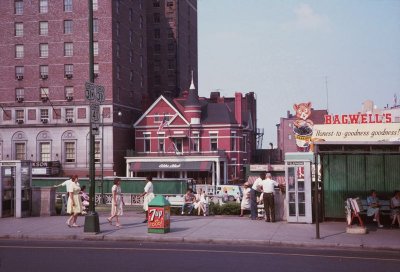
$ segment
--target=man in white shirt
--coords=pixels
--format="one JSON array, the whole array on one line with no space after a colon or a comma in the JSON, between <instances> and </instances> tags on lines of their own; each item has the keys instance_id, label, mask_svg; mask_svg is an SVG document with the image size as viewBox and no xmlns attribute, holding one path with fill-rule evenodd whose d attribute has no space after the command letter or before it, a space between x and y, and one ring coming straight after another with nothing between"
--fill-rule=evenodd
<instances>
[{"instance_id":1,"label":"man in white shirt","mask_svg":"<svg viewBox=\"0 0 400 272\"><path fill-rule=\"evenodd\" d=\"M260 172L260 177L256 179L251 188L250 195L250 202L251 216L251 220L256 220L257 218L257 192L260 193L261 193L262 189L261 188L261 183L265 178L266 177L265 172L261 173Z\"/></svg>"},{"instance_id":2,"label":"man in white shirt","mask_svg":"<svg viewBox=\"0 0 400 272\"><path fill-rule=\"evenodd\" d=\"M274 199L274 195L275 187L279 185L276 181L272 180L272 175L269 173L266 174L266 179L265 179L261 181L260 182L261 187L262 185L264 209L266 214L265 222L275 222L275 212Z\"/></svg>"}]
</instances>

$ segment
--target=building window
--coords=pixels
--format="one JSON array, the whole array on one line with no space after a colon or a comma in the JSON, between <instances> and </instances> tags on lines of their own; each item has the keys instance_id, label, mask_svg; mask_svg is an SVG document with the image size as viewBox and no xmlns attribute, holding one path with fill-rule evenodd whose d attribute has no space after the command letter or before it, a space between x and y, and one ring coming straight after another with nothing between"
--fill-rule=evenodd
<instances>
[{"instance_id":1,"label":"building window","mask_svg":"<svg viewBox=\"0 0 400 272\"><path fill-rule=\"evenodd\" d=\"M139 47L142 48L143 48L143 36L141 36L139 42Z\"/></svg>"},{"instance_id":2,"label":"building window","mask_svg":"<svg viewBox=\"0 0 400 272\"><path fill-rule=\"evenodd\" d=\"M160 23L160 13L154 13L153 16L153 22L156 23Z\"/></svg>"},{"instance_id":3,"label":"building window","mask_svg":"<svg viewBox=\"0 0 400 272\"><path fill-rule=\"evenodd\" d=\"M70 78L73 76L73 64L65 64L64 66L65 72L64 70L65 74L65 77Z\"/></svg>"},{"instance_id":4,"label":"building window","mask_svg":"<svg viewBox=\"0 0 400 272\"><path fill-rule=\"evenodd\" d=\"M132 49L129 53L129 61L132 65L133 61L133 53Z\"/></svg>"},{"instance_id":5,"label":"building window","mask_svg":"<svg viewBox=\"0 0 400 272\"><path fill-rule=\"evenodd\" d=\"M175 69L175 65L176 63L175 59L168 59L168 69L173 69L171 70Z\"/></svg>"},{"instance_id":6,"label":"building window","mask_svg":"<svg viewBox=\"0 0 400 272\"><path fill-rule=\"evenodd\" d=\"M116 0L116 13L119 14L120 12L120 0Z\"/></svg>"},{"instance_id":7,"label":"building window","mask_svg":"<svg viewBox=\"0 0 400 272\"><path fill-rule=\"evenodd\" d=\"M169 52L173 52L175 50L175 46L174 43L169 43L168 46L168 50Z\"/></svg>"},{"instance_id":8,"label":"building window","mask_svg":"<svg viewBox=\"0 0 400 272\"><path fill-rule=\"evenodd\" d=\"M65 96L67 100L71 100L73 99L74 89L72 86L69 86L65 87Z\"/></svg>"},{"instance_id":9,"label":"building window","mask_svg":"<svg viewBox=\"0 0 400 272\"><path fill-rule=\"evenodd\" d=\"M39 149L40 157L40 161L45 162L51 161L51 147L50 142L42 142L40 143L39 144Z\"/></svg>"},{"instance_id":10,"label":"building window","mask_svg":"<svg viewBox=\"0 0 400 272\"><path fill-rule=\"evenodd\" d=\"M173 1L167 1L167 6L169 7L173 7L174 4Z\"/></svg>"},{"instance_id":11,"label":"building window","mask_svg":"<svg viewBox=\"0 0 400 272\"><path fill-rule=\"evenodd\" d=\"M129 42L132 43L133 41L133 32L130 28L129 33Z\"/></svg>"},{"instance_id":12,"label":"building window","mask_svg":"<svg viewBox=\"0 0 400 272\"><path fill-rule=\"evenodd\" d=\"M161 63L160 59L154 59L153 68L154 71L160 71L160 67Z\"/></svg>"},{"instance_id":13,"label":"building window","mask_svg":"<svg viewBox=\"0 0 400 272\"><path fill-rule=\"evenodd\" d=\"M158 152L164 153L165 151L165 139L163 138L159 138L158 141ZM163 134L162 137L164 136Z\"/></svg>"},{"instance_id":14,"label":"building window","mask_svg":"<svg viewBox=\"0 0 400 272\"><path fill-rule=\"evenodd\" d=\"M72 12L73 4L72 5L72 0L64 0L64 12Z\"/></svg>"},{"instance_id":15,"label":"building window","mask_svg":"<svg viewBox=\"0 0 400 272\"><path fill-rule=\"evenodd\" d=\"M64 34L71 34L73 31L73 21L71 20L65 20L64 23Z\"/></svg>"},{"instance_id":16,"label":"building window","mask_svg":"<svg viewBox=\"0 0 400 272\"><path fill-rule=\"evenodd\" d=\"M40 57L43 58L48 58L49 54L49 49L48 44L41 44L39 45L40 53Z\"/></svg>"},{"instance_id":17,"label":"building window","mask_svg":"<svg viewBox=\"0 0 400 272\"><path fill-rule=\"evenodd\" d=\"M140 29L144 28L143 27L143 17L141 16L140 15L139 24Z\"/></svg>"},{"instance_id":18,"label":"building window","mask_svg":"<svg viewBox=\"0 0 400 272\"><path fill-rule=\"evenodd\" d=\"M133 82L134 77L132 69L130 72L130 76L129 79L130 77L130 82Z\"/></svg>"},{"instance_id":19,"label":"building window","mask_svg":"<svg viewBox=\"0 0 400 272\"><path fill-rule=\"evenodd\" d=\"M244 141L243 147L243 151L246 152L247 152L248 138L246 134L244 135L243 136L243 143Z\"/></svg>"},{"instance_id":20,"label":"building window","mask_svg":"<svg viewBox=\"0 0 400 272\"><path fill-rule=\"evenodd\" d=\"M150 143L150 134L146 133L147 134L143 134L144 140L144 152L150 152L151 148Z\"/></svg>"},{"instance_id":21,"label":"building window","mask_svg":"<svg viewBox=\"0 0 400 272\"><path fill-rule=\"evenodd\" d=\"M72 122L74 117L74 115L73 108L66 108L65 111L66 121L68 122Z\"/></svg>"},{"instance_id":22,"label":"building window","mask_svg":"<svg viewBox=\"0 0 400 272\"><path fill-rule=\"evenodd\" d=\"M15 68L16 78L19 80L23 79L24 75L24 66L16 66Z\"/></svg>"},{"instance_id":23,"label":"building window","mask_svg":"<svg viewBox=\"0 0 400 272\"><path fill-rule=\"evenodd\" d=\"M131 7L129 10L129 21L132 22L133 20L133 11Z\"/></svg>"},{"instance_id":24,"label":"building window","mask_svg":"<svg viewBox=\"0 0 400 272\"><path fill-rule=\"evenodd\" d=\"M160 0L154 0L153 3L153 7L160 7Z\"/></svg>"},{"instance_id":25,"label":"building window","mask_svg":"<svg viewBox=\"0 0 400 272\"><path fill-rule=\"evenodd\" d=\"M73 56L73 43L67 42L68 43L64 43L64 55L65 57L69 57Z\"/></svg>"},{"instance_id":26,"label":"building window","mask_svg":"<svg viewBox=\"0 0 400 272\"><path fill-rule=\"evenodd\" d=\"M48 22L46 21L43 21L39 22L39 35L43 36L47 36L48 34Z\"/></svg>"},{"instance_id":27,"label":"building window","mask_svg":"<svg viewBox=\"0 0 400 272\"><path fill-rule=\"evenodd\" d=\"M23 1L21 0L15 0L15 14L18 15L22 15L23 13Z\"/></svg>"},{"instance_id":28,"label":"building window","mask_svg":"<svg viewBox=\"0 0 400 272\"><path fill-rule=\"evenodd\" d=\"M217 151L218 149L218 134L216 133L210 133L210 150L213 151Z\"/></svg>"},{"instance_id":29,"label":"building window","mask_svg":"<svg viewBox=\"0 0 400 272\"><path fill-rule=\"evenodd\" d=\"M157 28L155 29L154 30L154 38L156 39L160 39L160 30L161 29Z\"/></svg>"},{"instance_id":30,"label":"building window","mask_svg":"<svg viewBox=\"0 0 400 272\"><path fill-rule=\"evenodd\" d=\"M18 101L22 101L24 98L24 89L22 88L16 88L15 90L16 96L16 100Z\"/></svg>"},{"instance_id":31,"label":"building window","mask_svg":"<svg viewBox=\"0 0 400 272\"><path fill-rule=\"evenodd\" d=\"M119 64L116 68L116 75L117 79L120 79L120 68Z\"/></svg>"},{"instance_id":32,"label":"building window","mask_svg":"<svg viewBox=\"0 0 400 272\"><path fill-rule=\"evenodd\" d=\"M98 0L94 0L92 1L93 5L93 10L96 11L98 10Z\"/></svg>"},{"instance_id":33,"label":"building window","mask_svg":"<svg viewBox=\"0 0 400 272\"><path fill-rule=\"evenodd\" d=\"M140 58L140 68L143 68L143 55L141 55Z\"/></svg>"},{"instance_id":34,"label":"building window","mask_svg":"<svg viewBox=\"0 0 400 272\"><path fill-rule=\"evenodd\" d=\"M25 160L26 158L26 144L24 143L15 143L15 159L18 160Z\"/></svg>"},{"instance_id":35,"label":"building window","mask_svg":"<svg viewBox=\"0 0 400 272\"><path fill-rule=\"evenodd\" d=\"M99 73L99 64L97 63L95 63L93 67L94 67L94 76L97 77L98 77Z\"/></svg>"},{"instance_id":36,"label":"building window","mask_svg":"<svg viewBox=\"0 0 400 272\"><path fill-rule=\"evenodd\" d=\"M94 56L98 56L99 52L99 45L97 41L93 42L93 52Z\"/></svg>"},{"instance_id":37,"label":"building window","mask_svg":"<svg viewBox=\"0 0 400 272\"><path fill-rule=\"evenodd\" d=\"M120 56L120 46L118 43L116 46L116 57L119 58Z\"/></svg>"},{"instance_id":38,"label":"building window","mask_svg":"<svg viewBox=\"0 0 400 272\"><path fill-rule=\"evenodd\" d=\"M24 110L15 110L15 114L16 120L17 123L21 124L23 123L25 118L24 117Z\"/></svg>"},{"instance_id":39,"label":"building window","mask_svg":"<svg viewBox=\"0 0 400 272\"><path fill-rule=\"evenodd\" d=\"M236 132L231 132L231 151L236 151L237 149L237 145Z\"/></svg>"},{"instance_id":40,"label":"building window","mask_svg":"<svg viewBox=\"0 0 400 272\"><path fill-rule=\"evenodd\" d=\"M19 22L20 23L15 23L15 36L18 37L22 37L23 35L23 23Z\"/></svg>"},{"instance_id":41,"label":"building window","mask_svg":"<svg viewBox=\"0 0 400 272\"><path fill-rule=\"evenodd\" d=\"M183 139L181 138L175 138L174 140L173 138L173 142L174 148L176 153L183 153Z\"/></svg>"},{"instance_id":42,"label":"building window","mask_svg":"<svg viewBox=\"0 0 400 272\"><path fill-rule=\"evenodd\" d=\"M40 76L42 79L46 79L48 77L49 71L49 67L46 65L40 65Z\"/></svg>"},{"instance_id":43,"label":"building window","mask_svg":"<svg viewBox=\"0 0 400 272\"><path fill-rule=\"evenodd\" d=\"M49 88L47 87L41 87L40 90L40 98L43 100L48 100L49 98Z\"/></svg>"},{"instance_id":44,"label":"building window","mask_svg":"<svg viewBox=\"0 0 400 272\"><path fill-rule=\"evenodd\" d=\"M117 38L119 36L120 32L120 24L118 21L116 24L116 32Z\"/></svg>"},{"instance_id":45,"label":"building window","mask_svg":"<svg viewBox=\"0 0 400 272\"><path fill-rule=\"evenodd\" d=\"M15 57L18 58L23 58L24 56L24 45L15 45Z\"/></svg>"},{"instance_id":46,"label":"building window","mask_svg":"<svg viewBox=\"0 0 400 272\"><path fill-rule=\"evenodd\" d=\"M48 11L48 0L40 0L39 3L39 13L47 13Z\"/></svg>"},{"instance_id":47,"label":"building window","mask_svg":"<svg viewBox=\"0 0 400 272\"><path fill-rule=\"evenodd\" d=\"M99 141L95 141L94 152L94 159L95 163L101 163L101 142Z\"/></svg>"},{"instance_id":48,"label":"building window","mask_svg":"<svg viewBox=\"0 0 400 272\"><path fill-rule=\"evenodd\" d=\"M49 117L49 110L47 109L40 109L40 118L42 119L46 118L47 120Z\"/></svg>"},{"instance_id":49,"label":"building window","mask_svg":"<svg viewBox=\"0 0 400 272\"><path fill-rule=\"evenodd\" d=\"M75 142L66 142L64 143L65 161L67 163L74 163L76 160L76 151Z\"/></svg>"},{"instance_id":50,"label":"building window","mask_svg":"<svg viewBox=\"0 0 400 272\"><path fill-rule=\"evenodd\" d=\"M145 76L141 75L140 81L140 85L143 89L144 85L144 77Z\"/></svg>"},{"instance_id":51,"label":"building window","mask_svg":"<svg viewBox=\"0 0 400 272\"><path fill-rule=\"evenodd\" d=\"M98 33L99 31L99 22L97 18L94 18L93 21L93 31L94 33Z\"/></svg>"},{"instance_id":52,"label":"building window","mask_svg":"<svg viewBox=\"0 0 400 272\"><path fill-rule=\"evenodd\" d=\"M173 39L174 37L174 33L172 29L168 29L168 34L167 34L169 39Z\"/></svg>"},{"instance_id":53,"label":"building window","mask_svg":"<svg viewBox=\"0 0 400 272\"><path fill-rule=\"evenodd\" d=\"M193 135L192 144L193 142L192 147L192 151L196 152L200 152L200 140L199 133L194 133Z\"/></svg>"}]
</instances>

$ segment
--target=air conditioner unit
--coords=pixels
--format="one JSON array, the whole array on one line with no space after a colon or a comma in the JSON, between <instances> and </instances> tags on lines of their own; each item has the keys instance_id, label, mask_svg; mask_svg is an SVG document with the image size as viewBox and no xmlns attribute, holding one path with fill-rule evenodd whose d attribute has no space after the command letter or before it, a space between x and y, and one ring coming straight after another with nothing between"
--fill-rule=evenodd
<instances>
[{"instance_id":1,"label":"air conditioner unit","mask_svg":"<svg viewBox=\"0 0 400 272\"><path fill-rule=\"evenodd\" d=\"M17 80L22 80L23 79L23 75L21 74L17 74L16 77Z\"/></svg>"},{"instance_id":2,"label":"air conditioner unit","mask_svg":"<svg viewBox=\"0 0 400 272\"><path fill-rule=\"evenodd\" d=\"M44 80L48 78L48 75L46 74L41 74L41 79L45 79Z\"/></svg>"},{"instance_id":3,"label":"air conditioner unit","mask_svg":"<svg viewBox=\"0 0 400 272\"><path fill-rule=\"evenodd\" d=\"M69 74L65 74L65 76L67 79L71 79L73 76L73 74L67 73Z\"/></svg>"},{"instance_id":4,"label":"air conditioner unit","mask_svg":"<svg viewBox=\"0 0 400 272\"><path fill-rule=\"evenodd\" d=\"M66 122L71 123L73 122L73 119L71 118L66 118Z\"/></svg>"},{"instance_id":5,"label":"air conditioner unit","mask_svg":"<svg viewBox=\"0 0 400 272\"><path fill-rule=\"evenodd\" d=\"M24 122L24 120L19 118L17 118L16 121L16 123L21 124L25 123Z\"/></svg>"},{"instance_id":6,"label":"air conditioner unit","mask_svg":"<svg viewBox=\"0 0 400 272\"><path fill-rule=\"evenodd\" d=\"M98 73L94 73L94 77L96 78L100 75Z\"/></svg>"},{"instance_id":7,"label":"air conditioner unit","mask_svg":"<svg viewBox=\"0 0 400 272\"><path fill-rule=\"evenodd\" d=\"M41 118L41 122L45 124L48 123L49 119L48 121L48 118Z\"/></svg>"},{"instance_id":8,"label":"air conditioner unit","mask_svg":"<svg viewBox=\"0 0 400 272\"><path fill-rule=\"evenodd\" d=\"M66 95L66 100L68 101L72 101L73 100L73 96L68 95L67 97Z\"/></svg>"},{"instance_id":9,"label":"air conditioner unit","mask_svg":"<svg viewBox=\"0 0 400 272\"><path fill-rule=\"evenodd\" d=\"M48 97L46 96L42 96L41 98L42 102L44 102L48 101Z\"/></svg>"},{"instance_id":10,"label":"air conditioner unit","mask_svg":"<svg viewBox=\"0 0 400 272\"><path fill-rule=\"evenodd\" d=\"M20 103L24 101L24 98L22 97L18 97L17 96L16 101Z\"/></svg>"}]
</instances>

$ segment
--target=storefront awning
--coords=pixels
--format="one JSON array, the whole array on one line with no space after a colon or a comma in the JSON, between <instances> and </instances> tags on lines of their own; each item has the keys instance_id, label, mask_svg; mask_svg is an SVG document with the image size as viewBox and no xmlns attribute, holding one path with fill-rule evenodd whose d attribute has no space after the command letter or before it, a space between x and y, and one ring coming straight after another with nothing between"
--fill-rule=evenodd
<instances>
[{"instance_id":1,"label":"storefront awning","mask_svg":"<svg viewBox=\"0 0 400 272\"><path fill-rule=\"evenodd\" d=\"M138 172L159 171L170 171L168 172L175 171L210 171L212 162L134 162L130 164L130 170L134 172Z\"/></svg>"}]
</instances>

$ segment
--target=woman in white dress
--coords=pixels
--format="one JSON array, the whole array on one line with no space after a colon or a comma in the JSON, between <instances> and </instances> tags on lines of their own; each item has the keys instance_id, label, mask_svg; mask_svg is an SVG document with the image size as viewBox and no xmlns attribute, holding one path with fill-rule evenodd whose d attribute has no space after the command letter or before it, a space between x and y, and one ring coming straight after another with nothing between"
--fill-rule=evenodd
<instances>
[{"instance_id":1,"label":"woman in white dress","mask_svg":"<svg viewBox=\"0 0 400 272\"><path fill-rule=\"evenodd\" d=\"M111 215L107 220L111 225L112 223L112 219L116 217L116 227L121 227L119 220L119 216L123 216L123 205L124 203L121 191L120 182L121 182L120 178L115 178L114 180L114 184L112 187L112 200Z\"/></svg>"},{"instance_id":2,"label":"woman in white dress","mask_svg":"<svg viewBox=\"0 0 400 272\"><path fill-rule=\"evenodd\" d=\"M66 223L68 227L80 227L76 223L78 215L82 212L82 203L80 193L81 189L79 184L78 181L78 176L73 176L75 177L72 181L67 187L69 198L68 196L67 209L67 213L72 215L69 218Z\"/></svg>"},{"instance_id":3,"label":"woman in white dress","mask_svg":"<svg viewBox=\"0 0 400 272\"><path fill-rule=\"evenodd\" d=\"M250 210L250 192L251 190L249 185L246 181L246 183L244 183L244 187L243 196L241 203L241 210L240 217L243 217L243 214L244 210Z\"/></svg>"},{"instance_id":4,"label":"woman in white dress","mask_svg":"<svg viewBox=\"0 0 400 272\"><path fill-rule=\"evenodd\" d=\"M200 187L198 191L198 192L195 197L196 197L194 205L194 209L197 209L198 211L198 215L202 214L201 213L201 211L203 211L203 215L206 216L207 210L207 202L205 193Z\"/></svg>"},{"instance_id":5,"label":"woman in white dress","mask_svg":"<svg viewBox=\"0 0 400 272\"><path fill-rule=\"evenodd\" d=\"M146 178L147 182L144 188L144 192L141 195L142 198L144 196L143 204L143 208L145 212L146 216L145 221L144 219L143 223L147 223L148 219L148 205L149 203L155 196L153 192L153 187L152 178L153 177L149 176Z\"/></svg>"}]
</instances>

